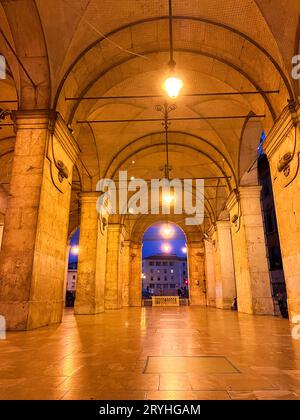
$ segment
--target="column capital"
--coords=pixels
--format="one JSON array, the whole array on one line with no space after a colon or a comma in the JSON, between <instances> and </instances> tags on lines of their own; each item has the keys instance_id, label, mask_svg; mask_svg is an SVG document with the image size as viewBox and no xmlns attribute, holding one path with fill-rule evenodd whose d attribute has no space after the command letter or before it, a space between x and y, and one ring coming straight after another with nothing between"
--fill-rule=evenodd
<instances>
[{"instance_id":1,"label":"column capital","mask_svg":"<svg viewBox=\"0 0 300 420\"><path fill-rule=\"evenodd\" d=\"M129 240L130 244L130 247L133 249L141 249L142 245L142 242L130 241Z\"/></svg>"},{"instance_id":2,"label":"column capital","mask_svg":"<svg viewBox=\"0 0 300 420\"><path fill-rule=\"evenodd\" d=\"M216 222L217 230L222 229L231 229L231 224L230 220L219 220Z\"/></svg>"},{"instance_id":3,"label":"column capital","mask_svg":"<svg viewBox=\"0 0 300 420\"><path fill-rule=\"evenodd\" d=\"M195 250L199 250L201 252L199 253L204 253L204 241L191 241L187 243L189 249Z\"/></svg>"},{"instance_id":4,"label":"column capital","mask_svg":"<svg viewBox=\"0 0 300 420\"><path fill-rule=\"evenodd\" d=\"M262 190L262 186L260 185L256 185L254 186L244 186L239 188L239 195L240 199L247 198L260 198L260 195Z\"/></svg>"},{"instance_id":5,"label":"column capital","mask_svg":"<svg viewBox=\"0 0 300 420\"><path fill-rule=\"evenodd\" d=\"M12 112L12 118L14 125L15 131L23 130L45 129L50 129L51 126L54 126L57 117L57 113L53 110L46 109L38 110L18 110Z\"/></svg>"},{"instance_id":6,"label":"column capital","mask_svg":"<svg viewBox=\"0 0 300 420\"><path fill-rule=\"evenodd\" d=\"M297 127L299 125L300 113L300 106L298 102L291 102L284 108L281 114L274 124L267 137L263 145L263 149L269 159L270 159L275 152L286 139L293 128Z\"/></svg>"},{"instance_id":7,"label":"column capital","mask_svg":"<svg viewBox=\"0 0 300 420\"><path fill-rule=\"evenodd\" d=\"M122 233L124 229L124 225L121 223L109 223L108 226L108 230L111 232L117 232Z\"/></svg>"},{"instance_id":8,"label":"column capital","mask_svg":"<svg viewBox=\"0 0 300 420\"><path fill-rule=\"evenodd\" d=\"M14 128L16 133L22 130L49 130L49 133L52 134L59 143L62 148L74 164L75 163L80 152L80 149L73 135L61 115L56 111L46 109L48 110L23 110L13 111L12 115L12 119L14 123Z\"/></svg>"},{"instance_id":9,"label":"column capital","mask_svg":"<svg viewBox=\"0 0 300 420\"><path fill-rule=\"evenodd\" d=\"M260 195L262 190L262 186L260 185L252 185L250 186L242 186L237 190L232 191L232 192L229 196L226 203L226 206L229 212L238 204L241 200L249 198L260 198Z\"/></svg>"},{"instance_id":10,"label":"column capital","mask_svg":"<svg viewBox=\"0 0 300 420\"><path fill-rule=\"evenodd\" d=\"M80 152L80 148L71 131L60 114L56 112L56 116L54 121L50 120L50 128L49 126L50 131L58 141L66 154L67 154L73 163L75 163Z\"/></svg>"},{"instance_id":11,"label":"column capital","mask_svg":"<svg viewBox=\"0 0 300 420\"><path fill-rule=\"evenodd\" d=\"M226 204L226 208L227 208L229 212L239 203L239 195L237 190L233 190L230 194L227 200Z\"/></svg>"},{"instance_id":12,"label":"column capital","mask_svg":"<svg viewBox=\"0 0 300 420\"><path fill-rule=\"evenodd\" d=\"M80 198L80 202L83 203L93 203L96 205L98 199L100 195L100 193L95 191L91 191L93 192L81 192L79 196Z\"/></svg>"}]
</instances>

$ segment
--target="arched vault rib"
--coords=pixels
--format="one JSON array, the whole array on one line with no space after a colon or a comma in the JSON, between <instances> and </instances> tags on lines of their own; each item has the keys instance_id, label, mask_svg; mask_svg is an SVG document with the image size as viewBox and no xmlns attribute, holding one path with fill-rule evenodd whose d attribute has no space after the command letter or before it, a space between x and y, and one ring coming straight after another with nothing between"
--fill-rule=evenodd
<instances>
[{"instance_id":1,"label":"arched vault rib","mask_svg":"<svg viewBox=\"0 0 300 420\"><path fill-rule=\"evenodd\" d=\"M295 96L289 80L280 66L270 53L256 41L249 36L234 28L223 23L204 18L188 16L173 16L173 20L190 20L190 21L203 23L221 28L225 30L233 33L247 41L264 54L274 67L279 74L285 85L289 94L290 99L294 99ZM119 27L99 38L82 51L68 68L59 85L54 100L53 108L56 109L63 86L66 80L72 71L72 70L84 56L96 46L104 40L127 29L146 23L170 19L168 16L162 16L160 17L156 17L138 20Z\"/></svg>"},{"instance_id":2,"label":"arched vault rib","mask_svg":"<svg viewBox=\"0 0 300 420\"><path fill-rule=\"evenodd\" d=\"M263 88L247 73L242 69L225 59L213 54L206 52L202 52L198 50L194 50L181 48L175 50L178 52L188 53L207 57L215 60L220 62L233 69L242 75L257 91L261 92L261 96L266 104L269 110L273 120L275 121L277 117L276 113L267 95L263 92ZM88 84L81 92L78 96L81 99L83 99L90 89L103 77L111 71L117 67L127 63L132 60L136 60L141 58L131 56L116 62L101 72L91 81ZM68 118L68 124L72 124L76 113L82 101L76 101L71 110L70 114ZM141 54L145 55L149 55L159 53L164 53L168 52L168 49L164 48L146 51Z\"/></svg>"},{"instance_id":3,"label":"arched vault rib","mask_svg":"<svg viewBox=\"0 0 300 420\"><path fill-rule=\"evenodd\" d=\"M206 153L197 148L197 147L185 144L173 142L169 142L170 149L173 146L180 147L192 150L204 156L216 166L224 178L227 185L227 186L229 193L232 192L233 189L228 178L229 178L227 174L226 173L214 159ZM117 167L112 171L111 175L110 176L113 180L118 170L126 162L138 153L142 151L149 150L156 147L161 147L165 146L165 142L161 142L159 143L154 143L150 145L145 146L135 150L135 151L126 156L122 161L118 163Z\"/></svg>"},{"instance_id":4,"label":"arched vault rib","mask_svg":"<svg viewBox=\"0 0 300 420\"><path fill-rule=\"evenodd\" d=\"M190 241L193 234L203 233L201 225L199 226L188 226L183 224L182 221L175 217L169 218L171 217L162 217L158 222L154 219L148 222L145 215L140 215L135 221L130 233L130 239L137 243L141 243L145 232L154 224L159 222L163 222L167 220L171 222L176 224L183 232L188 242ZM126 220L123 220L123 223L126 224Z\"/></svg>"},{"instance_id":5,"label":"arched vault rib","mask_svg":"<svg viewBox=\"0 0 300 420\"><path fill-rule=\"evenodd\" d=\"M202 137L189 133L183 131L179 131L169 130L170 135L174 134L178 134L190 137L200 141L206 144L213 149L224 159L226 163L229 167L231 172L230 174L233 178L235 186L232 188L234 189L237 184L237 178L233 168L231 164L227 158L217 147L207 140ZM104 177L107 177L110 170L114 162L126 149L130 147L136 143L154 135L162 135L164 134L163 130L158 132L152 132L144 135L132 141L118 151L118 153L114 155L107 166ZM176 143L177 145L186 146L181 143ZM124 161L127 161L130 157L129 158ZM164 143L159 143L162 144ZM114 174L115 176L115 171Z\"/></svg>"}]
</instances>

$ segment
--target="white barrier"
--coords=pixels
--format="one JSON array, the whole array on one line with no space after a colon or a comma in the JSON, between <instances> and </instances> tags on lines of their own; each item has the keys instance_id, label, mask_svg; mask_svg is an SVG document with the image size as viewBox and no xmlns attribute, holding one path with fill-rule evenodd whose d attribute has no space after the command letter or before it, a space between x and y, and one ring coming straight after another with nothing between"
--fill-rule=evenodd
<instances>
[{"instance_id":1,"label":"white barrier","mask_svg":"<svg viewBox=\"0 0 300 420\"><path fill-rule=\"evenodd\" d=\"M155 296L153 297L152 298L152 306L155 307L179 307L180 305L180 301L179 297L173 296Z\"/></svg>"}]
</instances>

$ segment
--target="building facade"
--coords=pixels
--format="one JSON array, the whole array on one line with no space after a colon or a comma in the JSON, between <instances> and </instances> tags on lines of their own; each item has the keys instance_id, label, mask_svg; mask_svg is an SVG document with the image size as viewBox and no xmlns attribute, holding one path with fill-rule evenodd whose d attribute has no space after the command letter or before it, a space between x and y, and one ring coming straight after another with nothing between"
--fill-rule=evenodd
<instances>
[{"instance_id":1,"label":"building facade","mask_svg":"<svg viewBox=\"0 0 300 420\"><path fill-rule=\"evenodd\" d=\"M178 289L187 288L188 286L188 274L187 259L173 255L155 255L147 257L143 261L143 272L142 276L143 282L143 291L149 291L156 295L173 296L178 295Z\"/></svg>"}]
</instances>

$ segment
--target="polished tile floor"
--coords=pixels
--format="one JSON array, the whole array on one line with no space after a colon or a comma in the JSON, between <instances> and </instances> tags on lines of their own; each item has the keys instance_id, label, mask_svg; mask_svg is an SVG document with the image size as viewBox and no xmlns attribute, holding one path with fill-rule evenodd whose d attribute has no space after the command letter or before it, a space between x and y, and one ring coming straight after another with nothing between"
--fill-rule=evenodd
<instances>
[{"instance_id":1,"label":"polished tile floor","mask_svg":"<svg viewBox=\"0 0 300 420\"><path fill-rule=\"evenodd\" d=\"M292 340L289 321L271 317L256 317L219 310L196 307L184 308L133 308L109 312L101 315L74 317L71 311L66 312L63 324L25 333L9 333L6 341L0 341L0 399L169 399L300 399L300 341Z\"/></svg>"}]
</instances>

